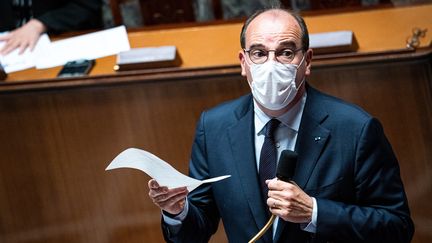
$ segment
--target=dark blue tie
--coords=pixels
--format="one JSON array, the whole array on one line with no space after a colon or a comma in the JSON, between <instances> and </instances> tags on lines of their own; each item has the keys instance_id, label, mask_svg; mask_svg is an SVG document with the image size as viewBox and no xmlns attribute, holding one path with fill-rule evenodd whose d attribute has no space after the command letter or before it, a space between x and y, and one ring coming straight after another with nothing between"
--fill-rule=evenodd
<instances>
[{"instance_id":1,"label":"dark blue tie","mask_svg":"<svg viewBox=\"0 0 432 243\"><path fill-rule=\"evenodd\" d=\"M259 168L259 175L262 195L265 205L268 197L268 188L265 182L266 180L275 178L276 174L277 154L275 143L274 135L276 128L280 125L280 121L276 119L272 119L265 125L265 139L261 150Z\"/></svg>"}]
</instances>

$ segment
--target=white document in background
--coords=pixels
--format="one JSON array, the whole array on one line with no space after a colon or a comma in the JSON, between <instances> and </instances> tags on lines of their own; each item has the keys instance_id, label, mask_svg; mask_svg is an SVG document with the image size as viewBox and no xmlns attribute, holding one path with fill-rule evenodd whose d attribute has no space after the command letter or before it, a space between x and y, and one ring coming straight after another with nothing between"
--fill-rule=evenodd
<instances>
[{"instance_id":1,"label":"white document in background","mask_svg":"<svg viewBox=\"0 0 432 243\"><path fill-rule=\"evenodd\" d=\"M189 192L192 191L202 184L219 181L229 177L231 175L226 175L204 180L199 180L186 176L178 171L166 162L154 155L144 150L133 148L129 148L117 155L105 170L110 170L120 168L131 168L141 170L157 181L159 185L168 187L169 189L186 186Z\"/></svg>"},{"instance_id":2,"label":"white document in background","mask_svg":"<svg viewBox=\"0 0 432 243\"><path fill-rule=\"evenodd\" d=\"M52 42L49 48L45 50L43 56L36 61L36 68L40 69L45 68L49 68L66 64L67 62L82 59L94 59L117 54L122 51L126 51L130 49L130 46L125 26L120 26L114 28L82 35L61 40Z\"/></svg>"},{"instance_id":3,"label":"white document in background","mask_svg":"<svg viewBox=\"0 0 432 243\"><path fill-rule=\"evenodd\" d=\"M309 35L310 39L310 47L313 48L321 48L339 46L351 45L352 41L353 43L354 34L352 31L348 30L344 31L340 31L328 32L311 34Z\"/></svg>"},{"instance_id":4,"label":"white document in background","mask_svg":"<svg viewBox=\"0 0 432 243\"><path fill-rule=\"evenodd\" d=\"M19 71L34 67L38 58L44 54L44 52L49 46L51 42L47 34L43 34L39 39L33 51L31 51L27 48L24 53L20 54L18 48L8 54L4 56L0 54L0 61L6 73L10 73L12 72ZM5 41L0 41L0 49L5 45ZM1 35L7 34L7 32L0 34Z\"/></svg>"}]
</instances>

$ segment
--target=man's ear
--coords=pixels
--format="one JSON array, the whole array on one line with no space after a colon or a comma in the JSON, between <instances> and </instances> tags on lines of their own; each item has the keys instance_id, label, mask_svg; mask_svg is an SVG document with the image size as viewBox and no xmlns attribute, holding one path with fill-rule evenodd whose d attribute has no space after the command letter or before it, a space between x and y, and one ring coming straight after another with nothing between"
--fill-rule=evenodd
<instances>
[{"instance_id":1,"label":"man's ear","mask_svg":"<svg viewBox=\"0 0 432 243\"><path fill-rule=\"evenodd\" d=\"M311 71L311 66L313 54L313 50L309 48L306 53L305 62L306 60L306 67L305 74L306 76L310 75Z\"/></svg>"},{"instance_id":2,"label":"man's ear","mask_svg":"<svg viewBox=\"0 0 432 243\"><path fill-rule=\"evenodd\" d=\"M246 77L246 66L245 68L246 63L244 62L246 62L245 58L246 58L245 54L243 50L241 50L238 55L241 67L241 75L245 77Z\"/></svg>"}]
</instances>

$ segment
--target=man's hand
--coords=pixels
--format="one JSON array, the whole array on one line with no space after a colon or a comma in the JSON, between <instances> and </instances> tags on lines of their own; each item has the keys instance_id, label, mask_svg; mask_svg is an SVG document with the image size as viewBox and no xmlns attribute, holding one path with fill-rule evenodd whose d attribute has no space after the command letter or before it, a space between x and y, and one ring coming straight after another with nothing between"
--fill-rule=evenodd
<instances>
[{"instance_id":1,"label":"man's hand","mask_svg":"<svg viewBox=\"0 0 432 243\"><path fill-rule=\"evenodd\" d=\"M178 214L182 212L184 208L186 198L188 191L186 187L175 188L170 190L166 187L159 186L156 180L152 179L148 181L149 192L149 196L152 200L154 204L158 206L161 209L171 214Z\"/></svg>"},{"instance_id":2,"label":"man's hand","mask_svg":"<svg viewBox=\"0 0 432 243\"><path fill-rule=\"evenodd\" d=\"M40 35L46 31L46 27L43 23L36 19L32 19L21 27L7 34L0 37L0 41L4 41L7 43L0 50L0 55L5 55L9 53L18 48L19 50L19 54L22 54L28 47L32 51L36 44L39 39Z\"/></svg>"},{"instance_id":3,"label":"man's hand","mask_svg":"<svg viewBox=\"0 0 432 243\"><path fill-rule=\"evenodd\" d=\"M282 181L280 180L275 179L271 180L267 180L266 182L269 189L268 194L267 205L269 206L271 213L283 219L283 220L295 223L308 223L312 220L313 203L313 199L309 196L299 187L295 184Z\"/></svg>"}]
</instances>

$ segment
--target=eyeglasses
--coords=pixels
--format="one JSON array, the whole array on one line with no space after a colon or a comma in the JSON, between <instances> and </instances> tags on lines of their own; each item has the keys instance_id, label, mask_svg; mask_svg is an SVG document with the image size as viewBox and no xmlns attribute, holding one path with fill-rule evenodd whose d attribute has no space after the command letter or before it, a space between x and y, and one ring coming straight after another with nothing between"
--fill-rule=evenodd
<instances>
[{"instance_id":1,"label":"eyeglasses","mask_svg":"<svg viewBox=\"0 0 432 243\"><path fill-rule=\"evenodd\" d=\"M265 63L268 59L269 55L269 52L273 52L275 53L275 57L277 61L283 64L289 64L294 60L295 56L298 51L302 50L302 48L301 48L294 50L288 48L277 50L267 50L259 48L253 48L249 50L243 49L248 55L250 60L254 63L257 64L261 64Z\"/></svg>"}]
</instances>

